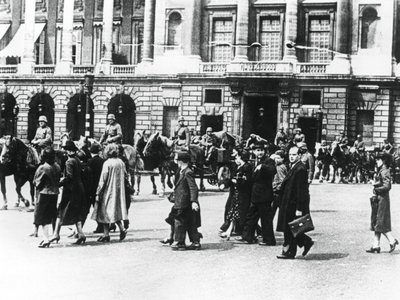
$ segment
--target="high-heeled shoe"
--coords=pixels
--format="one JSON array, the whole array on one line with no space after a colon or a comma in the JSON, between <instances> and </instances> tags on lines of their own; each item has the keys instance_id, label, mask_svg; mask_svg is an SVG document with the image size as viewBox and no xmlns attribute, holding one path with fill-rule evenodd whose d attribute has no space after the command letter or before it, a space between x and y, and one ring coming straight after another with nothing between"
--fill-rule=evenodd
<instances>
[{"instance_id":1,"label":"high-heeled shoe","mask_svg":"<svg viewBox=\"0 0 400 300\"><path fill-rule=\"evenodd\" d=\"M381 250L381 248L379 247L372 247L369 249L365 251L368 253L377 253L379 254Z\"/></svg>"},{"instance_id":2,"label":"high-heeled shoe","mask_svg":"<svg viewBox=\"0 0 400 300\"><path fill-rule=\"evenodd\" d=\"M43 241L45 240L41 241L39 245L38 244L38 248L47 248L45 247L49 248L50 244L50 241L46 242Z\"/></svg>"},{"instance_id":3,"label":"high-heeled shoe","mask_svg":"<svg viewBox=\"0 0 400 300\"><path fill-rule=\"evenodd\" d=\"M102 236L96 241L101 242L105 242L103 243L107 242L110 242L110 236Z\"/></svg>"},{"instance_id":4,"label":"high-heeled shoe","mask_svg":"<svg viewBox=\"0 0 400 300\"><path fill-rule=\"evenodd\" d=\"M175 241L171 238L166 238L162 240L160 240L160 244L161 243L165 245L170 244L168 245L173 245L171 244Z\"/></svg>"},{"instance_id":5,"label":"high-heeled shoe","mask_svg":"<svg viewBox=\"0 0 400 300\"><path fill-rule=\"evenodd\" d=\"M397 244L398 246L399 243L397 239L396 238L393 244L390 244L390 248L389 253L392 253L395 249Z\"/></svg>"},{"instance_id":6,"label":"high-heeled shoe","mask_svg":"<svg viewBox=\"0 0 400 300\"><path fill-rule=\"evenodd\" d=\"M49 244L50 243L56 242L58 245L58 243L60 239L59 235L58 237L53 238L49 240Z\"/></svg>"},{"instance_id":7,"label":"high-heeled shoe","mask_svg":"<svg viewBox=\"0 0 400 300\"><path fill-rule=\"evenodd\" d=\"M83 237L78 238L76 242L73 244L79 245L84 244L86 240L86 236L81 236Z\"/></svg>"},{"instance_id":8,"label":"high-heeled shoe","mask_svg":"<svg viewBox=\"0 0 400 300\"><path fill-rule=\"evenodd\" d=\"M126 229L120 232L120 236L119 240L122 241L124 240L127 234L127 230Z\"/></svg>"}]
</instances>

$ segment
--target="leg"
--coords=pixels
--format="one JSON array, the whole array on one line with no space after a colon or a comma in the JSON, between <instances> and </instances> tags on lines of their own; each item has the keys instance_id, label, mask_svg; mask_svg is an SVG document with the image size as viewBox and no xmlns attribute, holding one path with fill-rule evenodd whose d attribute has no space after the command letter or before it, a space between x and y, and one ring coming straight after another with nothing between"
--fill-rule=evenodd
<instances>
[{"instance_id":1,"label":"leg","mask_svg":"<svg viewBox=\"0 0 400 300\"><path fill-rule=\"evenodd\" d=\"M159 168L160 177L161 187L161 192L159 194L160 197L164 197L165 191L165 182L166 174L164 168Z\"/></svg>"},{"instance_id":2,"label":"leg","mask_svg":"<svg viewBox=\"0 0 400 300\"><path fill-rule=\"evenodd\" d=\"M254 239L255 231L259 217L258 210L257 212L257 207L252 203L251 203L247 214L242 236L242 239L248 242L249 243L253 243Z\"/></svg>"},{"instance_id":3,"label":"leg","mask_svg":"<svg viewBox=\"0 0 400 300\"><path fill-rule=\"evenodd\" d=\"M205 191L204 180L204 175L203 166L199 166L198 170L199 168L200 182L200 191L204 192Z\"/></svg>"},{"instance_id":4,"label":"leg","mask_svg":"<svg viewBox=\"0 0 400 300\"><path fill-rule=\"evenodd\" d=\"M185 222L182 216L180 215L181 216L176 216L174 222L174 241L175 241L179 244L183 245L185 244L186 234L186 229Z\"/></svg>"},{"instance_id":5,"label":"leg","mask_svg":"<svg viewBox=\"0 0 400 300\"><path fill-rule=\"evenodd\" d=\"M392 245L394 244L396 240L393 236L391 232L387 232L382 234L387 238L388 242Z\"/></svg>"},{"instance_id":6,"label":"leg","mask_svg":"<svg viewBox=\"0 0 400 300\"><path fill-rule=\"evenodd\" d=\"M60 218L57 218L55 227L52 238L51 237L50 242L55 241L57 241L57 243L60 239L61 222Z\"/></svg>"},{"instance_id":7,"label":"leg","mask_svg":"<svg viewBox=\"0 0 400 300\"><path fill-rule=\"evenodd\" d=\"M49 225L47 224L48 225L43 225L42 228L44 240L44 242L48 242L49 241L49 237L48 230Z\"/></svg>"},{"instance_id":8,"label":"leg","mask_svg":"<svg viewBox=\"0 0 400 300\"><path fill-rule=\"evenodd\" d=\"M141 175L137 175L136 178L137 186L136 195L139 195L140 191Z\"/></svg>"},{"instance_id":9,"label":"leg","mask_svg":"<svg viewBox=\"0 0 400 300\"><path fill-rule=\"evenodd\" d=\"M268 245L276 245L276 242L273 229L273 219L271 203L266 204L262 203L263 204L258 204L258 211L261 219L262 231L263 240L262 242Z\"/></svg>"},{"instance_id":10,"label":"leg","mask_svg":"<svg viewBox=\"0 0 400 300\"><path fill-rule=\"evenodd\" d=\"M287 251L282 254L286 254L284 255L295 257L297 252L297 248L296 241L288 225L286 228L284 232L284 246L286 246Z\"/></svg>"},{"instance_id":11,"label":"leg","mask_svg":"<svg viewBox=\"0 0 400 300\"><path fill-rule=\"evenodd\" d=\"M375 232L374 235L373 248L380 248L380 243L381 233L379 232Z\"/></svg>"},{"instance_id":12,"label":"leg","mask_svg":"<svg viewBox=\"0 0 400 300\"><path fill-rule=\"evenodd\" d=\"M1 210L7 210L8 206L7 196L6 195L6 191L5 176L1 176L0 179L1 190L3 197L3 201L4 203L2 207L1 206Z\"/></svg>"},{"instance_id":13,"label":"leg","mask_svg":"<svg viewBox=\"0 0 400 300\"><path fill-rule=\"evenodd\" d=\"M150 178L152 183L153 189L152 194L156 195L157 193L157 188L155 183L155 179L154 176L150 176Z\"/></svg>"}]
</instances>

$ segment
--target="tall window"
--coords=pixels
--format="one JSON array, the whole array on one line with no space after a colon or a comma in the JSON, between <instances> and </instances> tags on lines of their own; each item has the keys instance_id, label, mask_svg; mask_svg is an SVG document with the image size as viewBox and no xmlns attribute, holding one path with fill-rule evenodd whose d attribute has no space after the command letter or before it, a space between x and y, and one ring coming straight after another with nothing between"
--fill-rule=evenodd
<instances>
[{"instance_id":1,"label":"tall window","mask_svg":"<svg viewBox=\"0 0 400 300\"><path fill-rule=\"evenodd\" d=\"M181 45L182 39L182 29L181 27L182 19L181 15L177 12L173 12L169 17L168 22L168 34L167 45L172 46L177 46Z\"/></svg>"},{"instance_id":2,"label":"tall window","mask_svg":"<svg viewBox=\"0 0 400 300\"><path fill-rule=\"evenodd\" d=\"M226 43L232 44L233 24L232 19L217 19L213 20L212 43L212 55L211 60L214 62L227 62L231 61L232 57L232 51L231 46Z\"/></svg>"},{"instance_id":3,"label":"tall window","mask_svg":"<svg viewBox=\"0 0 400 300\"><path fill-rule=\"evenodd\" d=\"M315 17L309 19L309 46L314 47L321 49L330 49L331 30L331 26L329 16L326 17ZM332 58L332 53L327 51L319 50L310 50L308 60L310 62L319 62L321 63L330 62Z\"/></svg>"},{"instance_id":4,"label":"tall window","mask_svg":"<svg viewBox=\"0 0 400 300\"><path fill-rule=\"evenodd\" d=\"M140 63L142 60L142 52L143 36L144 28L144 24L141 20L136 26L135 35L135 58L134 62L136 63Z\"/></svg>"},{"instance_id":5,"label":"tall window","mask_svg":"<svg viewBox=\"0 0 400 300\"><path fill-rule=\"evenodd\" d=\"M260 42L263 47L261 47L260 52L259 60L280 60L282 51L281 32L281 26L279 17L272 18L267 18L261 19L260 26L260 39L259 37Z\"/></svg>"},{"instance_id":6,"label":"tall window","mask_svg":"<svg viewBox=\"0 0 400 300\"><path fill-rule=\"evenodd\" d=\"M379 18L378 17L377 12L374 8L370 7L364 10L362 15L361 26L361 48L364 49L373 48L376 43L376 36L377 32L376 31Z\"/></svg>"}]
</instances>

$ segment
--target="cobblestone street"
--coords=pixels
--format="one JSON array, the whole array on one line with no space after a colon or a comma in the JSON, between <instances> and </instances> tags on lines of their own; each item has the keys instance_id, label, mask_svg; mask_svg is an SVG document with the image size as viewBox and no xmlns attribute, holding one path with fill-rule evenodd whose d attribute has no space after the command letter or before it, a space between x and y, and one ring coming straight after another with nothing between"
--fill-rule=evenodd
<instances>
[{"instance_id":1,"label":"cobblestone street","mask_svg":"<svg viewBox=\"0 0 400 300\"><path fill-rule=\"evenodd\" d=\"M95 226L94 221L88 220L84 230L89 238L84 246L72 245L73 240L68 238L69 229L63 228L60 244L54 244L48 249L36 248L41 239L28 237L32 230L33 214L17 209L0 212L1 262L0 284L2 299L252 299L397 299L400 295L398 280L400 273L399 249L389 255L389 243L383 237L381 254L369 254L365 252L371 245L373 235L369 228L371 185L338 185L313 183L311 187L311 208L316 230L309 234L316 242L309 255L290 261L277 260L276 255L280 254L283 235L277 232L278 245L274 247L238 244L234 241L222 241L217 233L222 220L224 206L227 195L211 187L200 196L202 215L203 251L174 252L158 242L168 234L168 226L164 221L171 204L166 200L150 194L149 178L144 178L142 195L136 197L130 211L131 224L126 241L118 242L118 233L112 234L112 243L104 245L96 242L98 235L91 234ZM400 238L400 185L394 185L391 192L393 236ZM10 207L13 203L15 192L9 187Z\"/></svg>"}]
</instances>

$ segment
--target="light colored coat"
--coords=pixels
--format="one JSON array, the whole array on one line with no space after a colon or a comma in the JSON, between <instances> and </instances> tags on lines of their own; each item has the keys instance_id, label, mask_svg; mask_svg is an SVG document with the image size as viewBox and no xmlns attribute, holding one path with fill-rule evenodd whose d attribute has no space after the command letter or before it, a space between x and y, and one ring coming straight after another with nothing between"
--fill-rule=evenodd
<instances>
[{"instance_id":1,"label":"light colored coat","mask_svg":"<svg viewBox=\"0 0 400 300\"><path fill-rule=\"evenodd\" d=\"M109 158L104 162L99 182L96 193L99 199L95 206L92 218L98 222L108 224L123 220L127 220L128 218L125 196L125 180L126 172L125 165L121 159L117 158Z\"/></svg>"}]
</instances>

